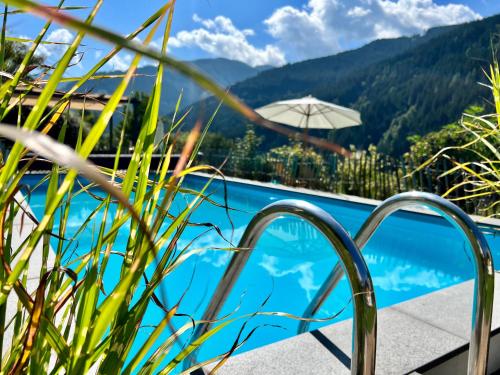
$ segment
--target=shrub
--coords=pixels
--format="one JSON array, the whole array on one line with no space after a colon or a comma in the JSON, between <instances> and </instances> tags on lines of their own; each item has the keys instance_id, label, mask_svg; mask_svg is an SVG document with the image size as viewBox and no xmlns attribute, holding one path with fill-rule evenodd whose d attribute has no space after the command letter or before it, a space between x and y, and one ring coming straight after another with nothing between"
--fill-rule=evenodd
<instances>
[{"instance_id":1,"label":"shrub","mask_svg":"<svg viewBox=\"0 0 500 375\"><path fill-rule=\"evenodd\" d=\"M294 142L290 145L286 145L270 150L268 157L274 167L273 176L279 181L286 184L294 186L299 185L305 185L316 188L321 188L324 177L324 169L325 169L323 157L312 148L306 147L300 142Z\"/></svg>"},{"instance_id":2,"label":"shrub","mask_svg":"<svg viewBox=\"0 0 500 375\"><path fill-rule=\"evenodd\" d=\"M495 59L487 76L493 99L493 113L484 115L476 113L465 113L461 121L450 130L454 135L455 141L440 150L431 158L421 165L420 170L442 159L446 160L454 166L441 174L441 178L458 178L458 182L444 193L444 196L459 203L466 201L473 203L477 212L483 215L498 216L500 212L500 72L499 63ZM463 191L457 198L453 195L458 191Z\"/></svg>"}]
</instances>

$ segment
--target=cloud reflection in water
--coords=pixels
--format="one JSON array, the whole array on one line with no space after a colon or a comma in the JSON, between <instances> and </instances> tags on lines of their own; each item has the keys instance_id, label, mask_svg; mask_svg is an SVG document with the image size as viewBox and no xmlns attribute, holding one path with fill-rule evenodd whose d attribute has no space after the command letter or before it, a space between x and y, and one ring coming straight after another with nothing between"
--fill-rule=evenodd
<instances>
[{"instance_id":1,"label":"cloud reflection in water","mask_svg":"<svg viewBox=\"0 0 500 375\"><path fill-rule=\"evenodd\" d=\"M259 265L267 271L271 277L279 278L290 275L296 274L300 274L300 278L297 280L300 287L305 291L307 300L311 301L313 292L319 289L320 284L314 284L314 273L312 269L314 263L310 262L307 262L296 265L290 268L279 268L280 261L277 257L263 254L262 259Z\"/></svg>"}]
</instances>

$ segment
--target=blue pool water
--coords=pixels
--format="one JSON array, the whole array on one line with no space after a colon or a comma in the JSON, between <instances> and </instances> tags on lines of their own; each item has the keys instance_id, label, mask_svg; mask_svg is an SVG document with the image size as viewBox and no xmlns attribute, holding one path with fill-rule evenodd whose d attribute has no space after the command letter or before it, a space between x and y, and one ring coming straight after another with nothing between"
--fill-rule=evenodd
<instances>
[{"instance_id":1,"label":"blue pool water","mask_svg":"<svg viewBox=\"0 0 500 375\"><path fill-rule=\"evenodd\" d=\"M442 218L417 213L401 212L388 218L370 241L363 252L371 273L376 291L377 306L381 308L419 296L473 278L473 265L468 257L468 246L456 230ZM279 311L300 315L338 259L327 242L311 225L294 218L282 218L271 225L260 241L223 310L224 315L239 307L237 315L258 311ZM225 238L237 243L250 219L257 211L268 204L281 199L304 199L326 210L354 235L372 210L372 206L316 196L237 183L228 183L228 205L235 209L231 214L234 230L223 208L204 202L190 221L201 223L209 222L218 226ZM164 286L169 301L177 301L188 289L178 311L200 318L208 301L230 258L230 253L209 248L225 248L229 246L213 229L194 243L191 248L207 248L201 254L188 260L165 280ZM253 317L244 329L247 333L254 327L260 327L240 351L245 351L295 335L299 323L286 317ZM202 351L201 358L208 358L229 350L245 319L209 339ZM79 194L72 203L67 237L71 236L97 205L98 201L86 194ZM317 317L331 316L346 306L351 296L344 278ZM134 344L134 348L139 348L152 330L151 326L163 319L164 313L152 304L139 336ZM93 227L89 226L73 243L74 256L85 253L93 242ZM45 191L43 186L33 192L30 198L30 204L36 216L42 216L45 204ZM496 264L500 265L500 234L486 227L485 233L492 250ZM121 267L121 258L115 257L104 280L105 291L111 290ZM179 250L209 227L187 227L178 245ZM216 180L209 189L212 199L219 203L224 203L223 184ZM313 328L351 317L353 309L351 305L332 322L311 324ZM198 189L207 181L201 177L189 177L185 185ZM185 195L176 199L174 212L183 209L193 196ZM115 250L121 251L125 246L128 233L121 232ZM36 176L27 176L23 183L34 186L40 178ZM188 318L176 318L177 327L186 322ZM100 224L102 215L95 219L95 229ZM269 295L269 302L261 306Z\"/></svg>"}]
</instances>

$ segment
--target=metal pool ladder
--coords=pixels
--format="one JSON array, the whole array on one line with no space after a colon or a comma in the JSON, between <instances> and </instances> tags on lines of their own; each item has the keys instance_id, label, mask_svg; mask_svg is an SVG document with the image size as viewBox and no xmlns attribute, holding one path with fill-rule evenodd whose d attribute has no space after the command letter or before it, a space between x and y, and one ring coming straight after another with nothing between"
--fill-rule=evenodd
<instances>
[{"instance_id":1,"label":"metal pool ladder","mask_svg":"<svg viewBox=\"0 0 500 375\"><path fill-rule=\"evenodd\" d=\"M381 203L366 220L354 239L358 247L362 250L371 237L386 217L399 209L417 206L424 206L440 214L459 230L471 246L475 267L474 300L472 315L472 327L469 350L468 365L468 375L479 375L486 374L488 359L489 340L491 325L494 291L494 270L492 256L487 242L483 234L469 216L454 204L434 194L413 192L394 196ZM338 263L316 294L304 314L307 318L314 316L341 279L344 273L341 265ZM299 326L299 333L307 331L309 326L309 321L302 321Z\"/></svg>"},{"instance_id":2,"label":"metal pool ladder","mask_svg":"<svg viewBox=\"0 0 500 375\"><path fill-rule=\"evenodd\" d=\"M256 214L246 229L238 247L249 250L234 253L228 266L212 297L201 321L211 322L215 320L226 300L264 230L275 220L284 215L290 215L304 219L314 226L325 235L335 250L345 270L351 289L354 306L353 333L353 348L351 364L351 373L365 375L374 374L376 354L376 337L377 311L372 281L367 266L359 249L343 227L325 211L304 201L296 200L282 200L267 206ZM198 326L191 340L193 342L209 330L210 323L205 323ZM185 368L195 361L197 352L193 352L184 364Z\"/></svg>"}]
</instances>

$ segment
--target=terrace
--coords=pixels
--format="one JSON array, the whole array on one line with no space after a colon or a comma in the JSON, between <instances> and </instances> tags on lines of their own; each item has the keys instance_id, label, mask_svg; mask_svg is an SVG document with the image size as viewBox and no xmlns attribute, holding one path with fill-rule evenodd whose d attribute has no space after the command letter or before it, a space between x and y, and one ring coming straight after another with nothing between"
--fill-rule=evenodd
<instances>
[{"instance_id":1,"label":"terrace","mask_svg":"<svg viewBox=\"0 0 500 375\"><path fill-rule=\"evenodd\" d=\"M414 36L377 41L363 49L270 69L222 59L187 62L171 57L186 32L173 32L175 0L143 7L148 16L128 35L99 26L100 0L90 8L71 5L52 7L25 0L9 0L5 2L3 30L0 40L0 135L2 143L0 166L0 353L0 374L302 374L500 374L500 277L499 163L500 131L500 69L495 50L484 74L487 103L481 108L460 108L456 123L448 125L437 90L441 66L434 67L434 109L442 127L423 124L427 134L404 133L423 108L429 107L414 87L406 100L392 100L394 108L408 100L407 112L379 114L381 105L370 106L378 86L402 72L397 60L421 53L420 44L450 62L447 46L457 42L467 51L490 50L491 46L463 47L484 39L483 29L496 30L500 22L494 17ZM37 14L46 22L33 37L17 37L11 33L15 17L31 20ZM46 33L59 23L72 29L71 39L61 41ZM80 51L100 47L92 39L110 42L108 53L94 53L90 63ZM197 15L192 21L214 33L224 19L204 19ZM310 80L322 81L310 90L323 100L308 95L292 77ZM469 79L446 99L452 116L458 91L466 95ZM346 91L334 96L330 82L344 82ZM312 72L289 76L289 71L313 64ZM443 74L444 86L451 87L460 79ZM112 63L122 62L124 72L108 71ZM386 125L391 124L374 142L374 130ZM388 103L398 84L383 92ZM459 70L476 71L465 59ZM365 72L377 72L377 81L364 77ZM273 80L288 76L283 88ZM362 91L370 81L374 93ZM228 20L218 32L228 32ZM279 86L281 100L271 90ZM253 31L240 33L245 40ZM473 42L462 35L475 35ZM416 62L415 71L425 72Z\"/></svg>"}]
</instances>

